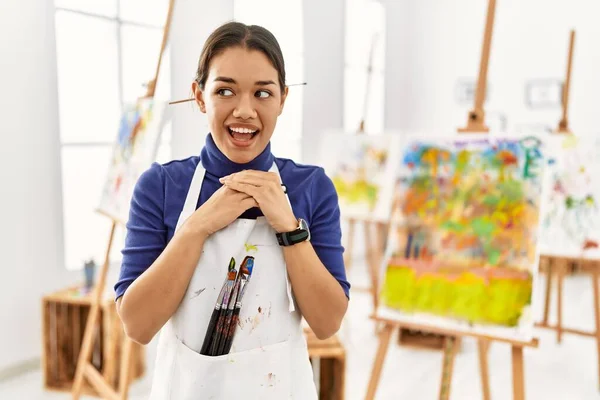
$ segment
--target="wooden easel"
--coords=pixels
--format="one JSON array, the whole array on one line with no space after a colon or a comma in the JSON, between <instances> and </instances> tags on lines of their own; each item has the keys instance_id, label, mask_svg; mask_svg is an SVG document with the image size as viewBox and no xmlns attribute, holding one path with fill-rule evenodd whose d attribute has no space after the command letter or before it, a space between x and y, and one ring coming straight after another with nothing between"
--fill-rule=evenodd
<instances>
[{"instance_id":1,"label":"wooden easel","mask_svg":"<svg viewBox=\"0 0 600 400\"><path fill-rule=\"evenodd\" d=\"M478 341L478 349L483 399L490 400L490 394L487 355L491 341L509 343L512 347L513 391L513 400L525 400L525 393L523 356L523 347L538 347L538 339L534 338L530 341L519 341L473 333L466 333L440 328L404 323L373 316L374 320L384 325L380 333L379 346L374 363L366 396L368 400L374 399L388 348L392 332L397 328L415 330L439 334L444 336L444 349L442 373L439 392L439 399L444 400L449 399L454 360L462 337L475 337ZM485 97L487 75L495 11L495 0L489 0L487 17L481 56L479 75L474 107L469 114L466 127L457 130L462 133L484 133L490 131L485 123L484 101Z\"/></svg>"},{"instance_id":2,"label":"wooden easel","mask_svg":"<svg viewBox=\"0 0 600 400\"><path fill-rule=\"evenodd\" d=\"M348 239L345 253L344 254L344 262L346 269L350 269L352 264L352 255L355 232L355 227L358 222L363 222L364 237L364 241L367 254L366 255L367 266L370 279L370 287L365 290L371 293L374 308L376 308L378 303L378 290L379 284L378 279L379 269L383 256L385 244L385 239L389 222L385 222L367 219L348 218ZM367 74L365 97L362 116L357 133L359 135L365 134L365 121L368 108L371 83L371 77L373 70L373 61L375 45L377 40L377 34L374 34L371 44ZM363 288L353 288L353 290L360 290Z\"/></svg>"},{"instance_id":3,"label":"wooden easel","mask_svg":"<svg viewBox=\"0 0 600 400\"><path fill-rule=\"evenodd\" d=\"M459 128L457 132L466 133L478 133L489 132L489 128L485 124L484 102L487 88L487 75L490 53L496 4L496 0L489 0L486 24L482 48L477 86L475 94L474 107L469 113L467 121L467 126L464 128Z\"/></svg>"},{"instance_id":4,"label":"wooden easel","mask_svg":"<svg viewBox=\"0 0 600 400\"><path fill-rule=\"evenodd\" d=\"M512 348L513 400L525 400L523 352L523 347L538 347L538 338L527 341L508 340L504 338L452 331L447 329L402 323L377 317L371 317L375 320L383 324L379 339L380 341L372 371L367 393L365 398L369 400L375 399L376 392L392 333L396 328L403 327L414 330L426 331L446 336L444 350L442 374L440 384L439 399L449 399L454 360L458 347L458 338L467 336L478 338L480 346L494 341L511 344ZM489 399L489 385L487 381L482 394L485 399ZM482 368L481 374L487 376L487 360L481 365L485 365L485 372ZM480 351L480 361L484 353Z\"/></svg>"},{"instance_id":5,"label":"wooden easel","mask_svg":"<svg viewBox=\"0 0 600 400\"><path fill-rule=\"evenodd\" d=\"M486 24L484 35L481 55L479 72L473 108L468 115L466 127L457 129L459 133L485 133L490 131L485 122L485 117L484 104L487 87L487 75L490 53L494 19L495 15L495 0L489 0ZM428 347L436 349L440 347L440 341L446 341L445 337L425 337L421 335L415 335L405 328L401 328L398 342L402 344L406 343L410 345L415 344L419 347ZM486 353L488 348L486 344L481 344L478 349ZM460 339L456 345L451 347L456 350L460 345ZM488 367L482 366L482 371ZM489 399L489 395L484 397ZM443 345L445 349L448 346Z\"/></svg>"},{"instance_id":6,"label":"wooden easel","mask_svg":"<svg viewBox=\"0 0 600 400\"><path fill-rule=\"evenodd\" d=\"M599 275L600 261L587 259L583 253L580 258L572 257L544 256L540 260L544 262L547 276L543 318L542 322L536 324L536 326L557 331L557 343L562 342L562 334L567 333L596 338L596 342L598 362L598 383L600 389L600 310ZM564 277L569 274L570 265L578 265L582 271L590 274L593 287L593 306L595 321L595 330L592 332L563 327L562 320L563 287ZM565 83L563 87L562 100L562 115L555 134L566 135L572 134L568 121L568 109L573 56L575 40L575 31L571 29ZM549 324L549 310L553 276L557 276L557 321L556 325Z\"/></svg>"},{"instance_id":7,"label":"wooden easel","mask_svg":"<svg viewBox=\"0 0 600 400\"><path fill-rule=\"evenodd\" d=\"M116 391L107 380L90 362L95 339L95 335L102 298L110 263L110 257L114 236L118 221L113 218L104 263L100 272L99 279L94 289L91 305L79 356L72 391L72 399L78 400L82 393L84 379L86 379L103 398L114 400L127 400L129 386L131 378L131 357L133 341L125 335L121 356L119 386ZM162 59L167 43L175 0L170 0L157 67L155 73L154 79L149 82L145 98L150 98L154 97Z\"/></svg>"},{"instance_id":8,"label":"wooden easel","mask_svg":"<svg viewBox=\"0 0 600 400\"><path fill-rule=\"evenodd\" d=\"M557 133L566 134L571 134L568 124L568 103L570 90L570 86L572 67L573 56L575 39L575 31L571 30L570 34L569 49L567 65L565 84L563 85L562 98L562 104L563 112L562 117L558 124Z\"/></svg>"}]
</instances>

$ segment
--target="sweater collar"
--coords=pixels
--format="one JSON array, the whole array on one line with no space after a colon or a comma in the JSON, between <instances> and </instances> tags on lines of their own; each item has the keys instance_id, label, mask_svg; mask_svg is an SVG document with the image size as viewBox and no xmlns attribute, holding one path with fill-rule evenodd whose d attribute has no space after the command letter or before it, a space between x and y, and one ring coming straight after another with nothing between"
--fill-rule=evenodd
<instances>
[{"instance_id":1,"label":"sweater collar","mask_svg":"<svg viewBox=\"0 0 600 400\"><path fill-rule=\"evenodd\" d=\"M219 178L244 170L253 169L251 170L269 171L272 166L274 159L269 142L264 150L254 159L247 163L241 164L233 162L226 157L217 146L212 138L212 134L208 134L206 138L205 145L201 152L201 159L202 165L207 172Z\"/></svg>"}]
</instances>

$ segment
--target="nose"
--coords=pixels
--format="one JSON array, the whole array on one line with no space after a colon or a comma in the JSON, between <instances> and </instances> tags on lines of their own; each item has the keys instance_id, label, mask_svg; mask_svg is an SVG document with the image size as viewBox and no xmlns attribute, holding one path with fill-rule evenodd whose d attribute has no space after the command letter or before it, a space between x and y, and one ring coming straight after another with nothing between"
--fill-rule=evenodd
<instances>
[{"instance_id":1,"label":"nose","mask_svg":"<svg viewBox=\"0 0 600 400\"><path fill-rule=\"evenodd\" d=\"M233 116L236 118L245 119L251 119L256 118L256 111L254 107L253 100L253 96L247 95L237 96L239 100L233 112Z\"/></svg>"}]
</instances>

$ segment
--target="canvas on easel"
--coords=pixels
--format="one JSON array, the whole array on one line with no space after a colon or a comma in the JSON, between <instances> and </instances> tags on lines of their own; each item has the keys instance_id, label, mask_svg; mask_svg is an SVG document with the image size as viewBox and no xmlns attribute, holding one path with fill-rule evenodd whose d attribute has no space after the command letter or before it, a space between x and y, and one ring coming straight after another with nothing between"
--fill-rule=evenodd
<instances>
[{"instance_id":1,"label":"canvas on easel","mask_svg":"<svg viewBox=\"0 0 600 400\"><path fill-rule=\"evenodd\" d=\"M598 249L598 214L596 202L598 198L597 178L598 168L597 156L599 148L597 137L576 137L571 131L568 118L570 86L575 42L575 30L570 30L570 36L565 83L563 87L562 100L562 115L554 135L549 141L554 149L550 165L550 190L548 196L549 207L544 215L544 230L542 256L547 276L543 315L542 320L536 326L556 331L557 342L561 343L563 333L595 338L596 342L598 366L598 384L600 388L600 255ZM592 307L594 316L595 327L593 331L569 328L563 325L563 284L566 276L573 266L590 275L593 295ZM554 275L557 281L556 311L556 324L551 324L549 320L552 283Z\"/></svg>"},{"instance_id":2,"label":"canvas on easel","mask_svg":"<svg viewBox=\"0 0 600 400\"><path fill-rule=\"evenodd\" d=\"M332 181L336 189L342 217L363 220L387 222L389 219L393 196L393 187L399 156L399 136L391 134L376 135L358 134L348 134L341 132L329 132L324 135L321 145L321 164Z\"/></svg>"},{"instance_id":3,"label":"canvas on easel","mask_svg":"<svg viewBox=\"0 0 600 400\"><path fill-rule=\"evenodd\" d=\"M548 185L549 189L546 194L546 202L547 206L542 217L542 227L540 239L541 254L548 256L578 258L585 254L585 259L600 259L600 210L600 157L600 139L577 137L573 135L557 135L546 140L551 148L552 157L548 160Z\"/></svg>"},{"instance_id":4,"label":"canvas on easel","mask_svg":"<svg viewBox=\"0 0 600 400\"><path fill-rule=\"evenodd\" d=\"M167 103L150 98L143 98L133 105L129 105L123 113L119 123L117 137L114 145L108 172L102 193L98 211L122 223L128 220L129 207L135 185L141 174L148 169L151 163L155 160L164 126L167 119Z\"/></svg>"},{"instance_id":5,"label":"canvas on easel","mask_svg":"<svg viewBox=\"0 0 600 400\"><path fill-rule=\"evenodd\" d=\"M483 399L490 400L489 370L487 360L488 350L492 342L503 342L511 344L512 373L513 383L513 399L518 400L523 400L525 396L525 384L523 348L528 347L537 347L539 343L538 339L533 337L528 340L511 339L515 336L531 336L530 329L516 330L512 327L496 327L491 324L491 328L500 328L489 334L481 333L471 327L472 324L461 321L456 321L457 315L465 314L465 306L471 305L468 315L482 316L488 314L487 318L489 321L489 312L480 312L468 302L465 304L458 304L458 309L455 305L451 311L443 307L435 307L433 311L442 314L437 324L425 324L406 322L401 318L402 310L396 307L395 314L389 318L383 318L378 311L372 319L384 324L379 339L379 345L372 370L366 397L374 400L392 333L397 327L445 335L444 340L444 352L439 394L439 400L449 400L454 360L461 337L466 336L477 338L482 391ZM449 196L441 187L452 189L453 180L462 185L470 183L476 186L484 187L488 184L483 175L471 175L467 182L460 180L461 176L455 174L456 168L450 170L448 177L441 176L440 166L453 158L443 152L459 153L458 144L463 148L469 148L469 140L481 140L476 146L496 144L496 148L490 148L497 156L493 157L496 170L489 174L494 179L498 181L507 181L517 177L506 167L515 165L514 159L515 154L510 150L502 154L497 150L507 150L500 147L496 139L502 139L510 144L517 140L528 148L534 147L538 140L521 141L522 138L504 136L487 140L485 136L481 139L474 135L490 132L485 120L484 102L486 91L486 83L495 13L496 0L488 0L488 7L482 47L478 81L473 110L469 111L466 126L457 130L463 134L464 138L458 138L451 143L447 143L447 137L439 142L435 141L426 144L434 148L441 146L451 146L447 148L441 147L441 156L435 151L427 155L433 165L429 165L430 176L422 181L416 180L416 187L428 183L440 186L434 194L435 199L441 195ZM492 241L493 237L490 231L490 220L499 217L498 213L483 212L483 218L474 220L470 227L452 223L443 226L445 220L432 226L443 227L442 233L446 230L452 231L460 236L470 232L481 236L483 240L480 246L471 246L473 251L470 257L476 264L459 264L469 260L462 259L459 251L448 265L450 269L439 269L435 262L439 260L440 264L445 261L438 256L436 261L436 252L439 248L441 236L437 229L428 234L426 230L422 229L423 222L431 221L430 213L424 213L418 217L416 227L408 224L415 221L411 218L399 219L404 226L400 225L398 235L400 239L395 252L407 262L415 249L417 255L423 257L422 244L426 245L425 260L437 274L442 273L443 279L450 281L453 277L447 275L451 273L464 273L465 268L480 267L489 264L497 269L501 266L498 263L502 262L507 266L517 267L517 272L536 273L537 260L530 264L532 250L531 246L520 245L516 248L525 253L525 257L517 255L529 261L522 265L518 263L514 266L508 263L520 259L513 254L498 251L493 245L498 244L504 249L503 238L499 243ZM477 199L473 205L478 207L469 207L466 203L456 211L452 210L445 218L452 222L458 216L469 217L473 215L481 215L480 207L491 211L488 201L497 202L496 196L490 198L488 194L479 192L485 200ZM543 178L537 178L541 183L542 189L539 189L536 195L538 203L533 202L533 209L538 211L531 213L533 217L539 219L539 203L540 193L543 189ZM523 179L528 176L530 163L526 160L533 154L530 149L526 154L522 168ZM532 194L526 191L508 190L508 198L512 199ZM466 244L470 245L469 238L466 242L454 240L445 243L446 248ZM431 299L425 296L417 306L432 309ZM481 159L490 158L485 155L486 146L480 148L474 147L475 152L481 153L474 159ZM491 316L507 317L506 307L505 306L503 310L492 310ZM446 207L436 201L429 203L436 206L432 214L436 215L436 209ZM448 328L442 325L446 321L460 326L455 329ZM474 274L467 274L468 280L474 279L481 281L482 277ZM497 208L503 212L506 208L506 203L497 204ZM514 305L513 298L506 302L494 302L501 305L506 303ZM532 276L531 294L535 293L534 285L536 283ZM388 256L386 261L390 260L393 253L393 249L388 249ZM459 293L463 298L469 300L469 293ZM526 227L534 226L537 222L527 221ZM414 140L418 146L424 144L422 140ZM420 243L418 252L414 247L416 243ZM402 147L410 150L410 143ZM484 282L490 280L488 276L484 275ZM420 277L426 276L431 271L426 271ZM481 165L474 164L473 168L481 168ZM503 185L517 187L520 185L508 184ZM521 158L516 157L518 167ZM424 288L431 293L433 288ZM413 284L417 275L413 273ZM524 212L517 207L514 211ZM400 217L406 213L401 210ZM450 190L450 199L454 192ZM396 204L402 204L401 198ZM387 264L383 273L387 273ZM497 188L490 191L496 193ZM536 167L531 172L536 173ZM415 237L418 241L413 244ZM537 253L536 245L533 250ZM469 135L473 139L466 139ZM426 315L431 318L431 313ZM435 166L435 174L432 173ZM537 181L534 185L540 185ZM472 296L478 293L470 293ZM469 155L468 161L472 160ZM470 162L465 163L468 167ZM532 257L537 258L537 254ZM414 314L414 309L410 311Z\"/></svg>"},{"instance_id":6,"label":"canvas on easel","mask_svg":"<svg viewBox=\"0 0 600 400\"><path fill-rule=\"evenodd\" d=\"M533 320L531 308L535 293L538 260L537 241L542 195L544 162L541 141L535 137L521 138L463 135L461 137L429 139L407 138L403 144L402 163L398 193L399 205L392 219L382 280L377 316L389 320L518 340L531 340Z\"/></svg>"},{"instance_id":7,"label":"canvas on easel","mask_svg":"<svg viewBox=\"0 0 600 400\"><path fill-rule=\"evenodd\" d=\"M371 293L374 308L377 308L378 276L378 266L383 255L384 241L383 237L387 229L393 201L393 190L399 158L400 135L394 134L368 135L361 130L358 134L331 131L326 133L321 142L321 164L334 185L338 196L341 218L348 221L348 236L344 256L345 268L349 269L352 261L355 226L357 222L362 223L363 227L366 261L370 282L367 291ZM361 129L365 128L361 122Z\"/></svg>"}]
</instances>

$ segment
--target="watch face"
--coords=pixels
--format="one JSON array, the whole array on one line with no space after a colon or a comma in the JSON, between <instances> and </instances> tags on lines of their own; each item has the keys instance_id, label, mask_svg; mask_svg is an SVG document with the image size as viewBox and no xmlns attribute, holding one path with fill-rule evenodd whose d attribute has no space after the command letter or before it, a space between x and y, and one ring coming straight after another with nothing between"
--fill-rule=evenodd
<instances>
[{"instance_id":1,"label":"watch face","mask_svg":"<svg viewBox=\"0 0 600 400\"><path fill-rule=\"evenodd\" d=\"M310 241L311 237L309 228L307 222L303 219L299 219L299 225L300 229L305 230L308 234L308 239L306 240Z\"/></svg>"}]
</instances>

